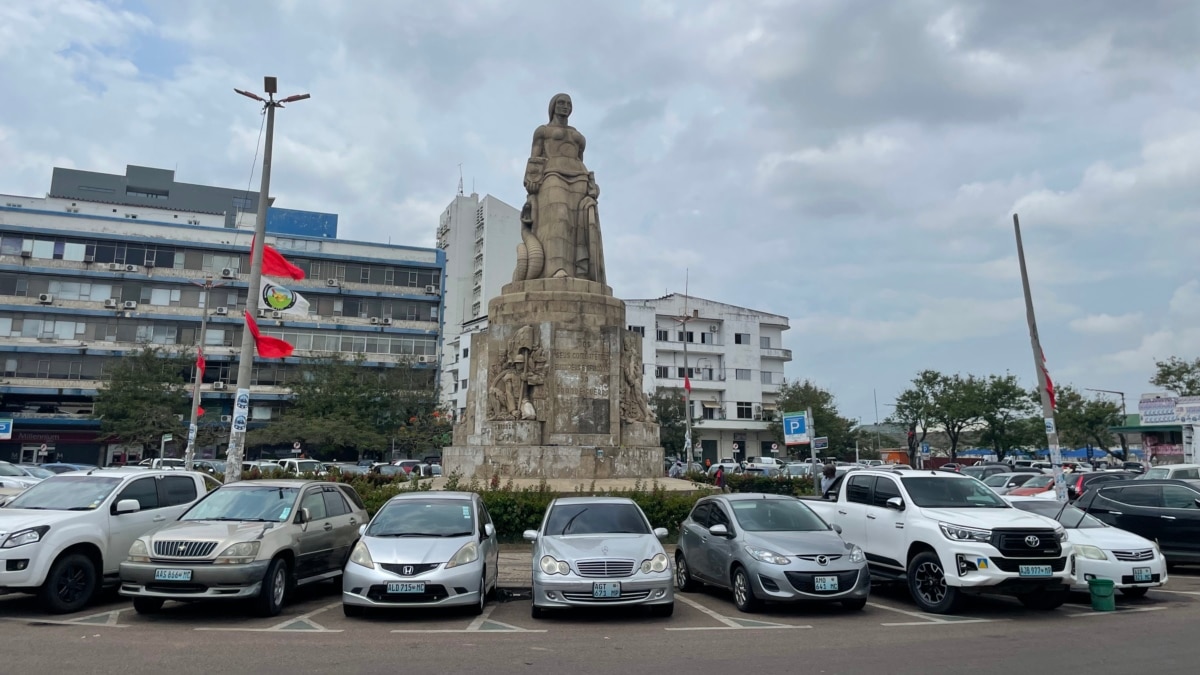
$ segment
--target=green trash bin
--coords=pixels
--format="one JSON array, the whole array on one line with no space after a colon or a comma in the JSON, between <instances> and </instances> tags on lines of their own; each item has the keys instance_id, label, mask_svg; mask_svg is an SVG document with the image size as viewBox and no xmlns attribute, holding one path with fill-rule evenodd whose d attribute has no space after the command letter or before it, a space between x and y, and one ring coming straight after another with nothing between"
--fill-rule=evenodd
<instances>
[{"instance_id":1,"label":"green trash bin","mask_svg":"<svg viewBox=\"0 0 1200 675\"><path fill-rule=\"evenodd\" d=\"M1092 607L1094 611L1115 611L1115 582L1110 579L1090 579L1088 582L1090 593Z\"/></svg>"}]
</instances>

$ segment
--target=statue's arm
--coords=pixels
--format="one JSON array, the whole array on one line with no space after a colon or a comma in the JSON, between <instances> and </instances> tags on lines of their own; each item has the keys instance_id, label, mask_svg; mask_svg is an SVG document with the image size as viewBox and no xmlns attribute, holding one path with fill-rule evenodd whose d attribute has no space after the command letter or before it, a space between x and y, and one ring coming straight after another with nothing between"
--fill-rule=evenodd
<instances>
[{"instance_id":1,"label":"statue's arm","mask_svg":"<svg viewBox=\"0 0 1200 675\"><path fill-rule=\"evenodd\" d=\"M530 157L545 157L544 137L545 133L545 129L544 125L538 127L534 133Z\"/></svg>"}]
</instances>

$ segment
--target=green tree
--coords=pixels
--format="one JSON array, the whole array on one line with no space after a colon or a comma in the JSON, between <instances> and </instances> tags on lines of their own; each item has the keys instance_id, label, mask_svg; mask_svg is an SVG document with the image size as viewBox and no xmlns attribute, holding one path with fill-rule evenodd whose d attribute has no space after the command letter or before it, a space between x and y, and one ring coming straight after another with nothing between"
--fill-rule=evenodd
<instances>
[{"instance_id":1,"label":"green tree","mask_svg":"<svg viewBox=\"0 0 1200 675\"><path fill-rule=\"evenodd\" d=\"M981 420L983 393L986 387L985 382L972 375L962 375L942 376L932 389L933 409L930 420L946 434L949 442L949 454L951 461L956 461L958 448L964 432L979 424Z\"/></svg>"},{"instance_id":2,"label":"green tree","mask_svg":"<svg viewBox=\"0 0 1200 675\"><path fill-rule=\"evenodd\" d=\"M993 375L980 382L980 421L985 425L980 440L994 451L998 460L1002 461L1011 449L1023 447L1024 442L1029 439L1025 422L1034 412L1034 404L1030 399L1027 391L1021 388L1015 376L1011 375L999 376Z\"/></svg>"},{"instance_id":3,"label":"green tree","mask_svg":"<svg viewBox=\"0 0 1200 675\"><path fill-rule=\"evenodd\" d=\"M1123 424L1119 404L1097 397L1087 398L1069 384L1055 387L1056 401L1056 424L1061 445L1066 448L1078 448L1089 444L1124 461L1124 452L1119 449L1110 449L1114 444L1114 435L1110 428ZM1032 393L1038 396L1040 402L1040 393L1036 391Z\"/></svg>"},{"instance_id":4,"label":"green tree","mask_svg":"<svg viewBox=\"0 0 1200 675\"><path fill-rule=\"evenodd\" d=\"M658 388L650 398L649 403L656 416L660 431L660 441L666 456L682 457L684 453L684 445L687 425L683 391L676 388Z\"/></svg>"},{"instance_id":5,"label":"green tree","mask_svg":"<svg viewBox=\"0 0 1200 675\"><path fill-rule=\"evenodd\" d=\"M829 455L844 458L853 457L855 437L855 421L841 416L834 395L827 390L808 380L798 382L785 382L780 388L778 399L779 410L791 412L811 409L813 417L812 425L818 437L827 437L829 441L828 451L819 451L818 455ZM783 448L784 438L781 420L776 419L769 424L768 431ZM807 446L802 452L807 456Z\"/></svg>"},{"instance_id":6,"label":"green tree","mask_svg":"<svg viewBox=\"0 0 1200 675\"><path fill-rule=\"evenodd\" d=\"M945 378L940 372L933 370L922 370L911 382L912 386L897 396L893 415L889 416L888 421L901 426L905 432L910 466L917 466L917 454L921 444L925 442L932 424L935 407L934 395Z\"/></svg>"},{"instance_id":7,"label":"green tree","mask_svg":"<svg viewBox=\"0 0 1200 675\"><path fill-rule=\"evenodd\" d=\"M143 456L150 456L147 451L157 452L163 435L170 433L176 435L186 432L186 421L189 411L190 400L186 384L192 369L192 362L186 355L171 353L154 346L148 346L113 362L99 388L93 407L93 414L101 423L101 440L141 447Z\"/></svg>"},{"instance_id":8,"label":"green tree","mask_svg":"<svg viewBox=\"0 0 1200 675\"><path fill-rule=\"evenodd\" d=\"M1156 373L1149 383L1162 387L1179 396L1193 396L1200 395L1200 358L1193 361L1187 361L1174 356L1165 361L1156 361Z\"/></svg>"}]
</instances>

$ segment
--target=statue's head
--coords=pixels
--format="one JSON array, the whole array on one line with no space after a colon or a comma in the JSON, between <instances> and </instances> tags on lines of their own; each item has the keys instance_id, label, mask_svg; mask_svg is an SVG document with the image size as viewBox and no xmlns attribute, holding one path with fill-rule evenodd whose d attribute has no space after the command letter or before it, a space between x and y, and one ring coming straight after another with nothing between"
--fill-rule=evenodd
<instances>
[{"instance_id":1,"label":"statue's head","mask_svg":"<svg viewBox=\"0 0 1200 675\"><path fill-rule=\"evenodd\" d=\"M550 121L553 121L556 115L560 115L565 118L569 117L573 109L571 97L567 94L563 93L559 93L552 98L549 104L548 115Z\"/></svg>"}]
</instances>

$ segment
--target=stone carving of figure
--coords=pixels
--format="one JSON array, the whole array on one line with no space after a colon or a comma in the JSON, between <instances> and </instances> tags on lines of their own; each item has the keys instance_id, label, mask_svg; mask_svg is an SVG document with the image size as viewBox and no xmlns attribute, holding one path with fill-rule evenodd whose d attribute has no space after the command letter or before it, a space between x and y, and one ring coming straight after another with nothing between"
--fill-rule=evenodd
<instances>
[{"instance_id":1,"label":"stone carving of figure","mask_svg":"<svg viewBox=\"0 0 1200 675\"><path fill-rule=\"evenodd\" d=\"M567 123L572 110L571 98L565 94L557 94L550 100L549 123L536 128L524 180L528 195L522 214L522 242L518 247L518 261L513 280L571 277L606 283L597 201L600 192L593 175L582 162L586 142L584 136Z\"/></svg>"},{"instance_id":2,"label":"stone carving of figure","mask_svg":"<svg viewBox=\"0 0 1200 675\"><path fill-rule=\"evenodd\" d=\"M649 406L648 398L642 388L643 380L642 364L637 342L639 338L636 334L628 333L622 339L621 362L622 375L621 410L622 418L628 422L652 422L655 417Z\"/></svg>"},{"instance_id":3,"label":"stone carving of figure","mask_svg":"<svg viewBox=\"0 0 1200 675\"><path fill-rule=\"evenodd\" d=\"M538 397L535 392L544 385L548 360L547 352L538 343L537 336L532 326L522 326L510 339L507 347L501 349L499 362L490 366L491 377L488 412L489 419L537 420L537 411L533 401Z\"/></svg>"}]
</instances>

